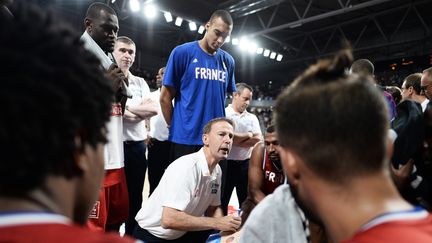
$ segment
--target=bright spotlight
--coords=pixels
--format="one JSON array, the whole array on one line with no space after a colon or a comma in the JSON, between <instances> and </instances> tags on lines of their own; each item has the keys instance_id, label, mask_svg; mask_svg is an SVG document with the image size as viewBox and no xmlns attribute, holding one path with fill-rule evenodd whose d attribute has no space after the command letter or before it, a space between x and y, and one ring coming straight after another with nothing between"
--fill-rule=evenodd
<instances>
[{"instance_id":1,"label":"bright spotlight","mask_svg":"<svg viewBox=\"0 0 432 243\"><path fill-rule=\"evenodd\" d=\"M156 7L155 6L151 4L146 4L144 8L144 12L145 16L149 19L154 19L156 17L157 11Z\"/></svg>"},{"instance_id":2,"label":"bright spotlight","mask_svg":"<svg viewBox=\"0 0 432 243\"><path fill-rule=\"evenodd\" d=\"M177 17L175 21L175 25L180 27L183 21L184 20L180 17Z\"/></svg>"},{"instance_id":3,"label":"bright spotlight","mask_svg":"<svg viewBox=\"0 0 432 243\"><path fill-rule=\"evenodd\" d=\"M282 60L283 56L282 54L278 54L276 58L276 60L280 62Z\"/></svg>"},{"instance_id":4,"label":"bright spotlight","mask_svg":"<svg viewBox=\"0 0 432 243\"><path fill-rule=\"evenodd\" d=\"M173 18L170 12L164 12L164 17L166 21L167 23L168 21L168 23L173 21Z\"/></svg>"},{"instance_id":5,"label":"bright spotlight","mask_svg":"<svg viewBox=\"0 0 432 243\"><path fill-rule=\"evenodd\" d=\"M233 38L232 41L233 46L234 45L238 45L239 43L239 39L237 38Z\"/></svg>"},{"instance_id":6,"label":"bright spotlight","mask_svg":"<svg viewBox=\"0 0 432 243\"><path fill-rule=\"evenodd\" d=\"M257 49L256 54L260 54L259 55L263 54L264 49L260 47L258 48Z\"/></svg>"},{"instance_id":7,"label":"bright spotlight","mask_svg":"<svg viewBox=\"0 0 432 243\"><path fill-rule=\"evenodd\" d=\"M201 25L198 29L198 33L200 34L204 34L203 33L205 29L205 27Z\"/></svg>"},{"instance_id":8,"label":"bright spotlight","mask_svg":"<svg viewBox=\"0 0 432 243\"><path fill-rule=\"evenodd\" d=\"M129 3L130 8L132 12L136 12L140 10L140 4L138 0L130 0Z\"/></svg>"},{"instance_id":9,"label":"bright spotlight","mask_svg":"<svg viewBox=\"0 0 432 243\"><path fill-rule=\"evenodd\" d=\"M251 54L256 52L257 50L257 45L256 43L251 41L251 42L248 43L248 47L247 48L249 53L251 53Z\"/></svg>"},{"instance_id":10,"label":"bright spotlight","mask_svg":"<svg viewBox=\"0 0 432 243\"><path fill-rule=\"evenodd\" d=\"M270 59L275 59L276 55L276 52L272 52L270 55Z\"/></svg>"},{"instance_id":11,"label":"bright spotlight","mask_svg":"<svg viewBox=\"0 0 432 243\"><path fill-rule=\"evenodd\" d=\"M191 21L190 23L189 21L189 29L192 31L196 31L197 30L197 26L195 22Z\"/></svg>"},{"instance_id":12,"label":"bright spotlight","mask_svg":"<svg viewBox=\"0 0 432 243\"><path fill-rule=\"evenodd\" d=\"M249 40L245 37L241 37L240 39L239 46L240 50L244 51L248 51L247 50L249 46Z\"/></svg>"},{"instance_id":13,"label":"bright spotlight","mask_svg":"<svg viewBox=\"0 0 432 243\"><path fill-rule=\"evenodd\" d=\"M264 57L268 57L270 54L270 50L266 49L265 49L263 53L263 54Z\"/></svg>"},{"instance_id":14,"label":"bright spotlight","mask_svg":"<svg viewBox=\"0 0 432 243\"><path fill-rule=\"evenodd\" d=\"M231 37L229 36L225 39L225 43L229 43L231 41Z\"/></svg>"}]
</instances>

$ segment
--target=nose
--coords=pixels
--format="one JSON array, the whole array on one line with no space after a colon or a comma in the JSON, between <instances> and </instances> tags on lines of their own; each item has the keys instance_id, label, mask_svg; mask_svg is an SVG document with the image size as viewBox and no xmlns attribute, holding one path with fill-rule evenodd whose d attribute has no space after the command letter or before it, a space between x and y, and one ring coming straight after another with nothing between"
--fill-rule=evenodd
<instances>
[{"instance_id":1,"label":"nose","mask_svg":"<svg viewBox=\"0 0 432 243\"><path fill-rule=\"evenodd\" d=\"M221 45L224 43L225 39L225 38L221 36L217 38L217 42Z\"/></svg>"}]
</instances>

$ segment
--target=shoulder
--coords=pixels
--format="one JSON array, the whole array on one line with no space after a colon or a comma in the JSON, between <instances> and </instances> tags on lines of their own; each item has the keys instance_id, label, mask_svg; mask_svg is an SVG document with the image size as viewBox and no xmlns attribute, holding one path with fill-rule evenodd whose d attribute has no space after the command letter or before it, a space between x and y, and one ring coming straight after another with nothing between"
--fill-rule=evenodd
<instances>
[{"instance_id":1,"label":"shoulder","mask_svg":"<svg viewBox=\"0 0 432 243\"><path fill-rule=\"evenodd\" d=\"M195 152L181 157L172 162L168 167L167 170L171 171L177 174L180 173L190 173L198 166L199 158L198 152Z\"/></svg>"},{"instance_id":2,"label":"shoulder","mask_svg":"<svg viewBox=\"0 0 432 243\"><path fill-rule=\"evenodd\" d=\"M194 40L193 42L189 42L176 46L173 50L174 53L180 53L178 54L184 53L188 51L192 48L195 48L196 46L196 44Z\"/></svg>"},{"instance_id":3,"label":"shoulder","mask_svg":"<svg viewBox=\"0 0 432 243\"><path fill-rule=\"evenodd\" d=\"M232 65L235 62L234 59L229 53L222 49L219 49L219 50L218 54L222 56L224 60L225 60L230 64Z\"/></svg>"}]
</instances>

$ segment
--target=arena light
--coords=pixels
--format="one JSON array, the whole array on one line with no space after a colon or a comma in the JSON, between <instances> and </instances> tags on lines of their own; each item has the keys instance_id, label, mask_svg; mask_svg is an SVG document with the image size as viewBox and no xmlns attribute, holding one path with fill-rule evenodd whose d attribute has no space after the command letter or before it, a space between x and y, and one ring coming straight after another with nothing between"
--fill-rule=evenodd
<instances>
[{"instance_id":1,"label":"arena light","mask_svg":"<svg viewBox=\"0 0 432 243\"><path fill-rule=\"evenodd\" d=\"M259 55L263 54L264 50L264 49L260 47L258 48L257 49L256 54L260 54Z\"/></svg>"},{"instance_id":2,"label":"arena light","mask_svg":"<svg viewBox=\"0 0 432 243\"><path fill-rule=\"evenodd\" d=\"M201 25L198 29L198 33L201 34L203 34L205 29L205 27Z\"/></svg>"},{"instance_id":3,"label":"arena light","mask_svg":"<svg viewBox=\"0 0 432 243\"><path fill-rule=\"evenodd\" d=\"M268 57L270 54L270 50L266 49L265 49L263 53L263 54L264 57Z\"/></svg>"},{"instance_id":4,"label":"arena light","mask_svg":"<svg viewBox=\"0 0 432 243\"><path fill-rule=\"evenodd\" d=\"M184 20L180 17L177 17L175 21L175 25L180 27L183 21Z\"/></svg>"},{"instance_id":5,"label":"arena light","mask_svg":"<svg viewBox=\"0 0 432 243\"><path fill-rule=\"evenodd\" d=\"M251 41L249 41L247 48L248 52L252 54L256 52L257 50L257 44L255 42Z\"/></svg>"},{"instance_id":6,"label":"arena light","mask_svg":"<svg viewBox=\"0 0 432 243\"><path fill-rule=\"evenodd\" d=\"M116 1L117 0L111 0L111 2L113 5Z\"/></svg>"},{"instance_id":7,"label":"arena light","mask_svg":"<svg viewBox=\"0 0 432 243\"><path fill-rule=\"evenodd\" d=\"M276 52L272 52L270 55L270 59L275 59L276 57Z\"/></svg>"},{"instance_id":8,"label":"arena light","mask_svg":"<svg viewBox=\"0 0 432 243\"><path fill-rule=\"evenodd\" d=\"M231 37L229 36L225 39L225 43L229 43L231 41Z\"/></svg>"},{"instance_id":9,"label":"arena light","mask_svg":"<svg viewBox=\"0 0 432 243\"><path fill-rule=\"evenodd\" d=\"M237 38L233 38L232 41L233 46L234 45L238 45L239 43L239 39Z\"/></svg>"},{"instance_id":10,"label":"arena light","mask_svg":"<svg viewBox=\"0 0 432 243\"><path fill-rule=\"evenodd\" d=\"M249 40L245 37L241 37L239 42L239 46L240 50L244 51L248 51L247 50L249 46Z\"/></svg>"},{"instance_id":11,"label":"arena light","mask_svg":"<svg viewBox=\"0 0 432 243\"><path fill-rule=\"evenodd\" d=\"M174 21L173 20L173 18L170 12L164 12L164 17L167 23Z\"/></svg>"},{"instance_id":12,"label":"arena light","mask_svg":"<svg viewBox=\"0 0 432 243\"><path fill-rule=\"evenodd\" d=\"M276 58L276 60L280 62L282 60L283 56L282 54L278 54Z\"/></svg>"},{"instance_id":13,"label":"arena light","mask_svg":"<svg viewBox=\"0 0 432 243\"><path fill-rule=\"evenodd\" d=\"M149 19L153 19L155 18L157 14L157 10L155 5L151 4L146 4L144 8L144 12L145 16Z\"/></svg>"},{"instance_id":14,"label":"arena light","mask_svg":"<svg viewBox=\"0 0 432 243\"><path fill-rule=\"evenodd\" d=\"M191 21L190 23L189 21L189 29L192 31L196 31L197 30L197 26L195 22Z\"/></svg>"},{"instance_id":15,"label":"arena light","mask_svg":"<svg viewBox=\"0 0 432 243\"><path fill-rule=\"evenodd\" d=\"M129 6L132 12L136 12L140 10L140 4L138 0L130 0L129 2Z\"/></svg>"}]
</instances>

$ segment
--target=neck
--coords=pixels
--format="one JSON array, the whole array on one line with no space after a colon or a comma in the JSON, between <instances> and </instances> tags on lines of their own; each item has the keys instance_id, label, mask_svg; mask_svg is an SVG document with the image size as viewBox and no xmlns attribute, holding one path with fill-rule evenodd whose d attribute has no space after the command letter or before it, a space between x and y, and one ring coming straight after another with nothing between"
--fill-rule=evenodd
<instances>
[{"instance_id":1,"label":"neck","mask_svg":"<svg viewBox=\"0 0 432 243\"><path fill-rule=\"evenodd\" d=\"M332 241L337 242L351 238L362 226L374 218L384 213L411 209L413 207L401 198L388 173L383 171L383 172L368 176L355 179L336 189L321 188L317 188L320 202L316 204L318 209L318 214L326 228ZM339 212L334 214L335 207Z\"/></svg>"},{"instance_id":2,"label":"neck","mask_svg":"<svg viewBox=\"0 0 432 243\"><path fill-rule=\"evenodd\" d=\"M207 163L208 165L209 171L211 174L218 163L219 163L220 159L218 159L213 156L208 148L209 147L204 146L204 152Z\"/></svg>"},{"instance_id":3,"label":"neck","mask_svg":"<svg viewBox=\"0 0 432 243\"><path fill-rule=\"evenodd\" d=\"M121 69L126 78L128 78L129 72L129 68L123 68Z\"/></svg>"},{"instance_id":4,"label":"neck","mask_svg":"<svg viewBox=\"0 0 432 243\"><path fill-rule=\"evenodd\" d=\"M210 49L204 40L204 38L198 41L198 42L201 49L205 52L211 55L213 55L217 52L215 51Z\"/></svg>"},{"instance_id":5,"label":"neck","mask_svg":"<svg viewBox=\"0 0 432 243\"><path fill-rule=\"evenodd\" d=\"M421 104L425 99L426 101L426 98L424 96L420 95L414 94L412 97L413 100Z\"/></svg>"}]
</instances>

